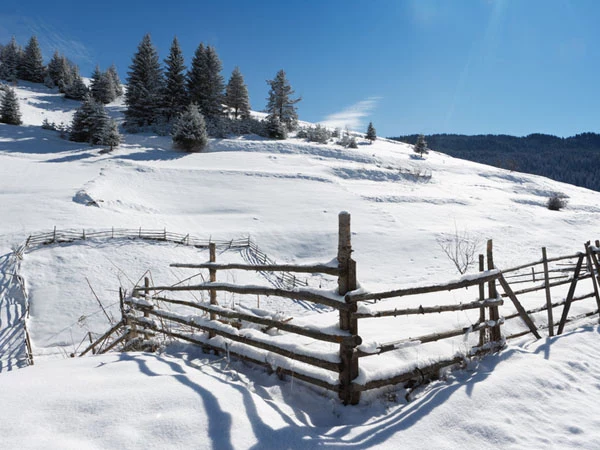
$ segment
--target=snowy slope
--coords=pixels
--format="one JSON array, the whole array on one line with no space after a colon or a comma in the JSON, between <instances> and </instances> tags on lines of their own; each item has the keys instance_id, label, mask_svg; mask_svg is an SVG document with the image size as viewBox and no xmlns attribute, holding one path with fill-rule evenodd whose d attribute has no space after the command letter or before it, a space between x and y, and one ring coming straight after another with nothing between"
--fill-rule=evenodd
<instances>
[{"instance_id":1,"label":"snowy slope","mask_svg":"<svg viewBox=\"0 0 600 450\"><path fill-rule=\"evenodd\" d=\"M437 238L458 228L484 239L494 238L496 265L506 267L539 259L541 246L547 246L550 257L581 251L584 241L596 239L600 194L540 177L504 171L431 152L424 161L415 157L410 146L381 139L370 145L364 140L356 150L295 140L273 141L252 137L212 140L206 153L186 154L171 150L169 138L146 134L126 135L124 143L108 155L97 148L61 140L57 133L38 128L44 118L57 122L69 120L77 103L63 100L55 91L27 83L17 88L25 125L19 128L0 124L0 253L5 258L32 233L58 229L162 228L209 238L228 239L250 236L273 258L282 262L330 261L336 255L338 211L351 211L354 253L362 286L373 291L457 278L453 266L436 243ZM570 428L544 429L545 415L524 414L528 420L511 419L512 409L525 411L545 385L552 402L567 394L555 423L572 423L583 405L570 412L568 405L584 400L584 394L554 382L559 376L586 384L587 406L600 396L587 367L598 331L590 329L543 343L516 345L474 370L420 392L421 398L408 406L375 398L357 409L343 408L333 399L302 395L305 389L255 373L252 380L202 355L194 364L209 364L199 371L178 359L148 355L110 356L73 361L61 359L77 347L88 330L100 332L108 326L93 294L114 308L118 286L133 284L149 269L156 284L168 284L193 274L168 268L168 263L205 261L207 254L167 244L86 241L66 246L52 246L27 253L20 265L29 294L31 313L29 324L38 366L0 375L1 398L12 406L2 409L2 435L34 447L49 436L64 436L55 447L160 447L174 439L187 448L193 438L224 447L247 448L266 438L268 447L284 441L290 447L344 444L361 448L376 445L423 447L418 433L430 435L435 448L488 445L534 447L546 439L563 439L561 446L596 448L599 439L592 418ZM272 307L299 320L328 323L327 316L297 304L273 303ZM25 428L8 429L20 416L49 425L28 439ZM561 212L548 211L543 204L554 191L569 196L569 207ZM127 385L127 405L139 404L126 422L115 416ZM581 367L569 366L568 346L578 346ZM231 426L227 437L216 432L223 424L205 418L215 415ZM0 306L8 314L15 297L2 292ZM0 332L7 336L14 327L2 316ZM455 324L473 323L472 317L463 314L452 319ZM526 365L537 367L532 381L521 373ZM123 107L118 101L107 108L118 119ZM238 253L219 254L219 261L240 260ZM234 273L229 281L250 282L246 275ZM157 421L156 432L143 416L149 414ZM79 380L72 388L60 383L66 378ZM3 343L1 359L14 348ZM93 199L99 206L86 206L82 199ZM538 358L541 351L549 351L549 359ZM163 415L155 406L169 404ZM96 428L91 424L101 418L104 426ZM12 273L7 261L1 270ZM152 388L158 378L163 386ZM113 394L96 397L103 390ZM51 405L41 409L37 401ZM67 388L72 396L61 395Z\"/></svg>"}]
</instances>

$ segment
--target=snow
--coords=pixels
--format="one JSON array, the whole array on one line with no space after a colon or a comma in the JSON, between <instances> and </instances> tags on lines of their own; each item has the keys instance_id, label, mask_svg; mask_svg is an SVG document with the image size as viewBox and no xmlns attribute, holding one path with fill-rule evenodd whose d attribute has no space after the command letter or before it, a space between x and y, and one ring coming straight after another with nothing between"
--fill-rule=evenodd
<instances>
[{"instance_id":1,"label":"snow","mask_svg":"<svg viewBox=\"0 0 600 450\"><path fill-rule=\"evenodd\" d=\"M186 154L172 150L169 138L147 134L128 135L113 152L60 139L58 133L39 128L43 120L68 122L78 104L41 85L21 83L16 87L25 126L0 125L0 410L1 447L12 448L252 448L376 447L381 448L476 448L484 446L515 448L599 448L599 356L597 316L568 326L566 335L534 341L530 334L505 349L435 383L415 389L408 404L400 387L365 394L358 407L344 407L337 398L288 377L285 381L222 355L207 355L189 345L173 345L161 354L129 353L70 359L68 355L82 349L90 332L97 337L110 327L109 317L119 320L118 288L130 289L146 275L154 285L168 285L190 277L186 284L202 284L201 271L169 267L171 263L206 263L208 251L174 243L126 239L94 239L29 248L20 262L10 255L31 234L54 230L157 229L221 240L251 237L270 258L281 263L309 264L332 260L337 253L338 213L351 212L353 249L361 292L377 292L457 281L455 268L435 242L442 234L464 229L482 241L493 237L496 267L506 268L541 259L541 247L548 247L548 258L584 251L584 242L596 239L599 193L530 175L516 173L456 159L432 151L425 159L415 158L411 146L380 139L371 145L360 139L358 150L294 140L272 141L253 136L212 140L204 153ZM469 351L477 342L477 331L438 343L415 345L410 339L435 332L467 328L478 322L479 310L359 321L363 351L374 351L381 345L400 341L397 351L361 358L360 380L375 379ZM338 313L307 302L272 297L219 294L219 305L292 318L290 323L334 333ZM478 288L473 288L361 304L360 311L375 311L478 301ZM261 337L335 361L337 346L327 343L312 348L282 332ZM303 364L234 343L226 347L298 372L313 375ZM24 369L23 321L28 306L14 274L17 270L26 282L29 310L28 326L36 365ZM269 284L260 274L234 270L217 272L218 283L251 286ZM305 275L310 289L336 300L334 276ZM556 191L569 195L569 207L557 212L543 207L548 196ZM249 261L244 248L219 251L216 263ZM545 304L544 292L518 296L527 309ZM572 316L591 310L596 304L592 298L572 304ZM509 320L501 327L506 335L524 330L518 320ZM107 109L119 121L124 107L119 99ZM552 289L553 301L565 299L567 285ZM324 371L318 376L332 383L338 382L333 372ZM575 293L580 296L593 289L589 279ZM474 281L482 275L473 270L458 280ZM515 311L507 300L500 310L503 317ZM546 323L545 312L533 316L538 326ZM190 315L174 306L170 314ZM213 342L225 349L225 341L218 336ZM192 294L177 294L178 299L193 299ZM229 332L260 334L256 329Z\"/></svg>"}]
</instances>

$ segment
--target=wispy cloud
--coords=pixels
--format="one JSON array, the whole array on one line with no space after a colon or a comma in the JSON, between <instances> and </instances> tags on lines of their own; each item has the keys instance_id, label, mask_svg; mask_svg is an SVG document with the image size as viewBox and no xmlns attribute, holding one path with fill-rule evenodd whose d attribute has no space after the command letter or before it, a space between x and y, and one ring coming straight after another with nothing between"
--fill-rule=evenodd
<instances>
[{"instance_id":1,"label":"wispy cloud","mask_svg":"<svg viewBox=\"0 0 600 450\"><path fill-rule=\"evenodd\" d=\"M363 121L364 118L369 116L376 107L381 97L369 97L350 106L339 112L328 115L322 122L323 125L330 127L338 127L343 128L347 127L350 129L356 130L364 128L365 124Z\"/></svg>"},{"instance_id":2,"label":"wispy cloud","mask_svg":"<svg viewBox=\"0 0 600 450\"><path fill-rule=\"evenodd\" d=\"M84 44L70 37L63 32L54 27L41 18L22 15L16 13L12 14L0 14L0 43L8 42L12 36L15 36L19 44L24 46L32 35L36 35L45 58L48 59L56 49L63 54L76 63L81 64L90 64L94 61L91 53Z\"/></svg>"}]
</instances>

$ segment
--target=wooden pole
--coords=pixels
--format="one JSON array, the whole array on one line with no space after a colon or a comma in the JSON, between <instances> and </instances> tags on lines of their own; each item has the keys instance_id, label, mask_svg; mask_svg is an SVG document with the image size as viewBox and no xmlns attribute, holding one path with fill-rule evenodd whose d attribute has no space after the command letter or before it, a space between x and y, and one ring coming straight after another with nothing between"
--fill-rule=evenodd
<instances>
[{"instance_id":1,"label":"wooden pole","mask_svg":"<svg viewBox=\"0 0 600 450\"><path fill-rule=\"evenodd\" d=\"M209 259L211 263L216 263L216 244L211 242L209 245ZM217 291L211 288L210 293L210 305L217 305ZM209 271L209 282L216 282L216 269L212 268ZM217 318L216 313L210 312L210 320L216 320ZM213 331L209 331L209 338L215 337L216 335Z\"/></svg>"},{"instance_id":2,"label":"wooden pole","mask_svg":"<svg viewBox=\"0 0 600 450\"><path fill-rule=\"evenodd\" d=\"M589 270L592 280L596 302L600 312L600 298L599 291L598 282L600 278L600 274L598 261L596 255L592 251L590 247L590 242L588 241L585 245L586 250L586 254ZM596 274L594 277L594 269L596 269Z\"/></svg>"},{"instance_id":3,"label":"wooden pole","mask_svg":"<svg viewBox=\"0 0 600 450\"><path fill-rule=\"evenodd\" d=\"M351 241L351 215L347 212L341 212L338 217L339 221L338 236L338 253L337 257L339 273L338 278L338 293L343 296L357 288L356 264L351 257L352 250ZM360 400L360 392L356 390L352 380L358 377L359 368L358 357L358 352L355 346L340 344L341 368L339 374L340 391L339 396L345 405L349 404L356 405ZM358 335L358 320L351 315L357 311L357 302L351 302L348 309L340 312L339 326L341 330L347 331L354 335Z\"/></svg>"},{"instance_id":4,"label":"wooden pole","mask_svg":"<svg viewBox=\"0 0 600 450\"><path fill-rule=\"evenodd\" d=\"M492 306L489 310L490 319L496 322L496 326L492 327L490 333L490 337L491 341L495 342L499 342L501 339L501 334L499 320L499 311L497 306ZM487 241L487 266L488 270L494 270L493 253L493 242L491 239ZM497 298L497 292L496 288L495 279L491 279L488 284L489 298L493 299Z\"/></svg>"},{"instance_id":5,"label":"wooden pole","mask_svg":"<svg viewBox=\"0 0 600 450\"><path fill-rule=\"evenodd\" d=\"M518 312L521 318L529 328L532 333L537 339L541 338L534 323L526 312L526 311L510 287L510 286L502 275L498 280L505 291L508 297L510 298Z\"/></svg>"},{"instance_id":6,"label":"wooden pole","mask_svg":"<svg viewBox=\"0 0 600 450\"><path fill-rule=\"evenodd\" d=\"M567 320L568 314L574 295L579 276L583 263L584 256L585 255L581 254L578 260L573 277L567 296L559 324L558 329L556 334L559 335L563 332L565 324Z\"/></svg>"},{"instance_id":7,"label":"wooden pole","mask_svg":"<svg viewBox=\"0 0 600 450\"><path fill-rule=\"evenodd\" d=\"M150 288L149 290L150 285L150 281L149 277L145 277L144 280L145 292L145 298L147 301L150 294ZM144 333L145 339L149 341L150 337L149 333ZM145 318L149 318L149 313L146 311L143 312Z\"/></svg>"},{"instance_id":8,"label":"wooden pole","mask_svg":"<svg viewBox=\"0 0 600 450\"><path fill-rule=\"evenodd\" d=\"M544 281L547 309L548 324L549 332L550 337L554 336L554 328L553 315L552 302L550 288L550 283L548 265L548 261L546 247L542 247L542 256L544 275Z\"/></svg>"},{"instance_id":9,"label":"wooden pole","mask_svg":"<svg viewBox=\"0 0 600 450\"><path fill-rule=\"evenodd\" d=\"M482 328L480 331L479 342L479 347L481 347L485 344L486 340L486 328ZM479 300L481 301L485 300L485 284L480 282L479 287ZM479 271L482 272L485 270L484 255L480 253L479 258ZM481 323L485 322L485 307L481 307L480 310L479 322Z\"/></svg>"}]
</instances>

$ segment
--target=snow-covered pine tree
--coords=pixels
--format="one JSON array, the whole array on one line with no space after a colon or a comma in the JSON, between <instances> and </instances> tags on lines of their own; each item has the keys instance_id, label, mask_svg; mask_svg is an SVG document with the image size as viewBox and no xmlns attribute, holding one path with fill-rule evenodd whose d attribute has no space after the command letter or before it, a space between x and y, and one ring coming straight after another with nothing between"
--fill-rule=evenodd
<instances>
[{"instance_id":1,"label":"snow-covered pine tree","mask_svg":"<svg viewBox=\"0 0 600 450\"><path fill-rule=\"evenodd\" d=\"M72 64L68 73L69 80L67 80L62 90L63 90L66 98L77 100L84 100L89 93L89 89L85 84L81 76L80 75L78 67ZM69 81L69 84L66 84Z\"/></svg>"},{"instance_id":2,"label":"snow-covered pine tree","mask_svg":"<svg viewBox=\"0 0 600 450\"><path fill-rule=\"evenodd\" d=\"M423 155L428 153L427 144L424 135L420 134L417 139L417 141L414 147L414 151L417 153L422 157Z\"/></svg>"},{"instance_id":3,"label":"snow-covered pine tree","mask_svg":"<svg viewBox=\"0 0 600 450\"><path fill-rule=\"evenodd\" d=\"M62 73L62 59L58 51L55 51L47 66L47 75L54 85L54 86L58 86L63 74Z\"/></svg>"},{"instance_id":4,"label":"snow-covered pine tree","mask_svg":"<svg viewBox=\"0 0 600 450\"><path fill-rule=\"evenodd\" d=\"M5 90L4 94L0 103L0 122L2 123L14 125L20 125L22 124L20 111L19 106L18 99L14 90L10 87Z\"/></svg>"},{"instance_id":5,"label":"snow-covered pine tree","mask_svg":"<svg viewBox=\"0 0 600 450\"><path fill-rule=\"evenodd\" d=\"M238 67L235 67L233 71L226 87L225 104L234 111L234 119L247 119L250 115L250 107L248 95L248 90L243 77Z\"/></svg>"},{"instance_id":6,"label":"snow-covered pine tree","mask_svg":"<svg viewBox=\"0 0 600 450\"><path fill-rule=\"evenodd\" d=\"M367 127L366 139L370 140L372 142L371 143L377 139L376 130L374 127L372 122L369 122L368 129Z\"/></svg>"},{"instance_id":7,"label":"snow-covered pine tree","mask_svg":"<svg viewBox=\"0 0 600 450\"><path fill-rule=\"evenodd\" d=\"M206 129L206 125L203 117L199 110L199 108L195 103L191 103L183 112L173 126L173 142L175 147L186 151L195 152L201 151L208 144L208 135Z\"/></svg>"},{"instance_id":8,"label":"snow-covered pine tree","mask_svg":"<svg viewBox=\"0 0 600 450\"><path fill-rule=\"evenodd\" d=\"M287 127L280 120L278 115L274 114L268 114L266 121L266 129L269 137L275 139L287 139Z\"/></svg>"},{"instance_id":9,"label":"snow-covered pine tree","mask_svg":"<svg viewBox=\"0 0 600 450\"><path fill-rule=\"evenodd\" d=\"M77 78L80 78L78 70L72 65L64 55L60 55L60 70L58 78L55 82L58 86L59 92L64 93L66 92L67 87L71 86L75 81L75 76L77 73ZM84 80L81 80L82 85Z\"/></svg>"},{"instance_id":10,"label":"snow-covered pine tree","mask_svg":"<svg viewBox=\"0 0 600 450\"><path fill-rule=\"evenodd\" d=\"M100 103L107 104L111 102L115 99L115 89L112 78L107 72L102 72L97 65L91 77L90 92L93 98Z\"/></svg>"},{"instance_id":11,"label":"snow-covered pine tree","mask_svg":"<svg viewBox=\"0 0 600 450\"><path fill-rule=\"evenodd\" d=\"M44 81L45 73L45 68L40 47L36 36L32 36L29 41L24 50L20 66L20 78L26 81L41 83Z\"/></svg>"},{"instance_id":12,"label":"snow-covered pine tree","mask_svg":"<svg viewBox=\"0 0 600 450\"><path fill-rule=\"evenodd\" d=\"M14 36L13 36L10 41L2 50L0 57L1 64L0 65L0 78L9 82L15 82L18 78L18 72L22 51L18 45Z\"/></svg>"},{"instance_id":13,"label":"snow-covered pine tree","mask_svg":"<svg viewBox=\"0 0 600 450\"><path fill-rule=\"evenodd\" d=\"M127 83L128 87L125 96L125 102L127 106L125 113L127 127L132 130L151 125L160 120L162 109L162 100L164 83L162 70L160 65L157 51L152 43L149 33L143 37L133 58L128 74Z\"/></svg>"},{"instance_id":14,"label":"snow-covered pine tree","mask_svg":"<svg viewBox=\"0 0 600 450\"><path fill-rule=\"evenodd\" d=\"M112 95L113 100L123 95L124 93L122 85L115 64L112 64L107 70L107 74L111 81L113 88L113 97Z\"/></svg>"},{"instance_id":15,"label":"snow-covered pine tree","mask_svg":"<svg viewBox=\"0 0 600 450\"><path fill-rule=\"evenodd\" d=\"M196 103L200 109L201 113L209 120L223 115L224 87L224 80L221 74L222 66L221 62L214 48L210 46L206 47L201 43L196 50L188 76L188 90L190 97L190 101Z\"/></svg>"},{"instance_id":16,"label":"snow-covered pine tree","mask_svg":"<svg viewBox=\"0 0 600 450\"><path fill-rule=\"evenodd\" d=\"M284 70L280 70L273 80L266 80L271 87L268 100L267 109L269 116L276 116L282 124L286 127L288 131L292 131L296 128L298 119L296 107L294 105L299 102L302 98L292 99L294 93L288 81Z\"/></svg>"},{"instance_id":17,"label":"snow-covered pine tree","mask_svg":"<svg viewBox=\"0 0 600 450\"><path fill-rule=\"evenodd\" d=\"M115 146L119 145L122 139L118 129L118 125L115 120L109 119L106 124L104 132L100 144L103 145L109 146L111 152Z\"/></svg>"},{"instance_id":18,"label":"snow-covered pine tree","mask_svg":"<svg viewBox=\"0 0 600 450\"><path fill-rule=\"evenodd\" d=\"M176 119L186 108L189 103L186 82L184 58L176 36L171 45L169 56L164 61L166 66L165 77L165 103L164 107L165 117L168 122Z\"/></svg>"},{"instance_id":19,"label":"snow-covered pine tree","mask_svg":"<svg viewBox=\"0 0 600 450\"><path fill-rule=\"evenodd\" d=\"M69 139L69 140L77 142L90 142L95 129L94 121L97 117L98 104L97 104L88 93L85 97L80 108L75 113L73 117Z\"/></svg>"},{"instance_id":20,"label":"snow-covered pine tree","mask_svg":"<svg viewBox=\"0 0 600 450\"><path fill-rule=\"evenodd\" d=\"M92 110L90 118L90 122L91 124L89 142L92 145L104 145L108 132L109 125L111 120L102 102L94 100L92 106Z\"/></svg>"}]
</instances>

